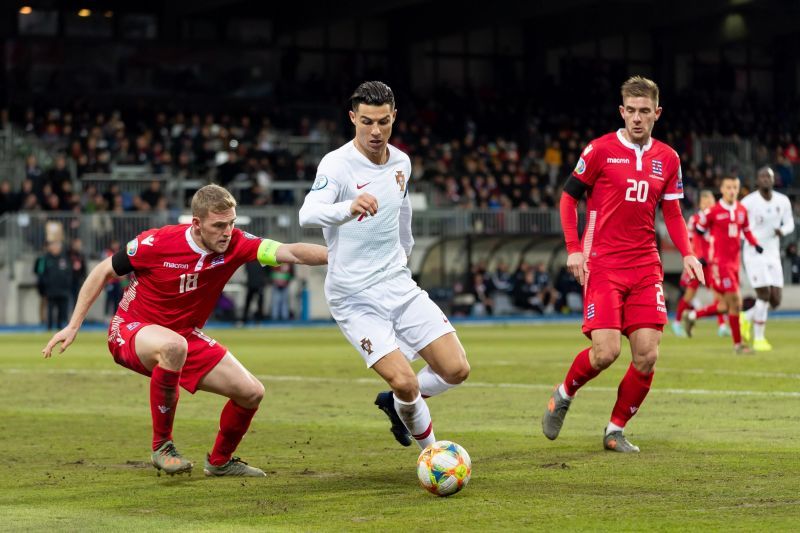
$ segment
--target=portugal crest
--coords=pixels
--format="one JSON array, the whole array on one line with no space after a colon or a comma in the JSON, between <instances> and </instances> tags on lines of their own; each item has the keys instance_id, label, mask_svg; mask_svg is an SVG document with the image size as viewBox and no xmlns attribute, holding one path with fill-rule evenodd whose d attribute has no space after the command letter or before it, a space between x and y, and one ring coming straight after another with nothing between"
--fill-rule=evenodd
<instances>
[{"instance_id":1,"label":"portugal crest","mask_svg":"<svg viewBox=\"0 0 800 533\"><path fill-rule=\"evenodd\" d=\"M395 177L397 183L399 187L400 192L404 192L405 190L406 179L402 170L398 170Z\"/></svg>"},{"instance_id":2,"label":"portugal crest","mask_svg":"<svg viewBox=\"0 0 800 533\"><path fill-rule=\"evenodd\" d=\"M363 350L368 354L366 355L371 355L373 352L372 343L370 339L365 337L360 340L362 350Z\"/></svg>"}]
</instances>

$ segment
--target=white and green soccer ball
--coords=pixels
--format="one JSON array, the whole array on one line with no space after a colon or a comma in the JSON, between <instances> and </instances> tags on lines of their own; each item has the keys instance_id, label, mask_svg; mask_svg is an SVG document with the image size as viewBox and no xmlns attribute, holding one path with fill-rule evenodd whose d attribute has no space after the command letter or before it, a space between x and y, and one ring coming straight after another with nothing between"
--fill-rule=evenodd
<instances>
[{"instance_id":1,"label":"white and green soccer ball","mask_svg":"<svg viewBox=\"0 0 800 533\"><path fill-rule=\"evenodd\" d=\"M438 496L447 496L457 493L467 485L471 476L471 459L466 450L458 444L450 441L442 440L429 445L421 453L417 462L417 474L421 486L428 491Z\"/></svg>"}]
</instances>

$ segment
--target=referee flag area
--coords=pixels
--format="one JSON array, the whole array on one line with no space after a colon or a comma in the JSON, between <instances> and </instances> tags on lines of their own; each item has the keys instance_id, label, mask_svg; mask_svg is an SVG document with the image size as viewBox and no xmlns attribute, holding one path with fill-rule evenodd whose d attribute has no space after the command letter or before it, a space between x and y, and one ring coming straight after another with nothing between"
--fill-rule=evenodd
<instances>
[{"instance_id":1,"label":"referee flag area","mask_svg":"<svg viewBox=\"0 0 800 533\"><path fill-rule=\"evenodd\" d=\"M393 439L385 416L371 402L384 385L376 375L364 372L362 361L332 323L239 328L208 327L209 334L224 344L266 385L266 396L237 454L268 473L264 479L209 479L197 467L192 477L158 477L149 462L148 381L114 363L107 351L105 330L99 326L82 331L67 353L44 361L39 352L50 336L44 331L5 330L0 337L0 407L4 437L0 483L0 530L235 530L372 531L383 530L505 530L596 529L600 521L622 530L694 530L703 529L792 530L796 525L800 501L800 379L796 364L797 315L774 314L766 333L775 350L748 356L733 355L729 339L717 338L715 321L700 322L692 339L680 339L665 330L652 391L625 433L643 450L635 456L603 452L602 433L630 355L625 342L618 362L579 392L559 438L551 443L541 433L540 419L551 391L574 356L586 343L576 321L538 321L456 322L473 371L464 386L429 401L437 438L456 441L469 451L473 464L472 480L464 491L443 501L416 487L416 447L400 448ZM173 434L182 454L200 464L212 445L224 397L182 393Z\"/></svg>"}]
</instances>

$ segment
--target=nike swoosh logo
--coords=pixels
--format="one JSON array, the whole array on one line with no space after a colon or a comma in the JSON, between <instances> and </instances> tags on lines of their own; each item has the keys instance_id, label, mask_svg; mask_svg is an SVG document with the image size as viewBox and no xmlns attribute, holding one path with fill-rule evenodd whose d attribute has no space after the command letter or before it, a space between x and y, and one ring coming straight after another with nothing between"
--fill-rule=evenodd
<instances>
[{"instance_id":1,"label":"nike swoosh logo","mask_svg":"<svg viewBox=\"0 0 800 533\"><path fill-rule=\"evenodd\" d=\"M364 184L357 184L357 189L363 189L361 188L365 187L371 183L372 182L368 182Z\"/></svg>"}]
</instances>

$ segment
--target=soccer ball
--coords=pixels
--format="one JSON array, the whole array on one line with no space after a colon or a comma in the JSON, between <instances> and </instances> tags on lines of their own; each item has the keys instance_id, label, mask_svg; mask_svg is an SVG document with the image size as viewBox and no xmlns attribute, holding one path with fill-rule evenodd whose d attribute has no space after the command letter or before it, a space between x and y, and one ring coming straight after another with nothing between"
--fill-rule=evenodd
<instances>
[{"instance_id":1,"label":"soccer ball","mask_svg":"<svg viewBox=\"0 0 800 533\"><path fill-rule=\"evenodd\" d=\"M471 460L469 455L463 447L451 441L441 440L426 447L421 453L417 462L417 474L421 486L428 491L438 496L448 496L458 492L467 485L471 476Z\"/></svg>"}]
</instances>

